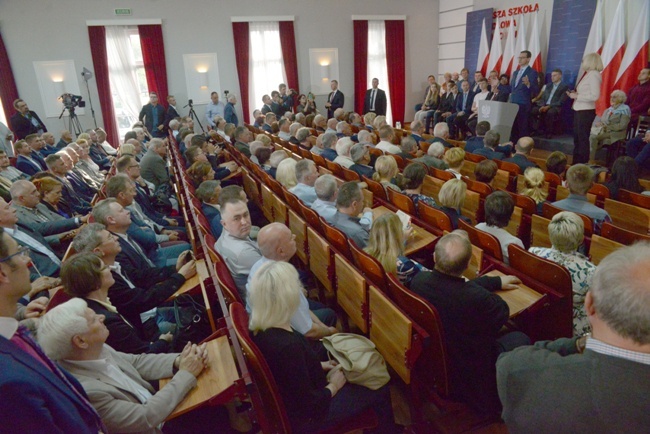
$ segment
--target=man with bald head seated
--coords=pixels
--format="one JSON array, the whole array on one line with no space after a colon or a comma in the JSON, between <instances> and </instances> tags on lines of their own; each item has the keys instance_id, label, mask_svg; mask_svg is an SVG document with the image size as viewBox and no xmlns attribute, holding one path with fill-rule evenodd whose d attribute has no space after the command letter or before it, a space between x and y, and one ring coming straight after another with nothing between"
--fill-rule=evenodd
<instances>
[{"instance_id":1,"label":"man with bald head seated","mask_svg":"<svg viewBox=\"0 0 650 434\"><path fill-rule=\"evenodd\" d=\"M499 332L509 318L509 309L507 303L493 292L500 289L514 289L520 280L513 276L492 277L486 276L466 281L462 274L467 270L472 253L472 247L466 233L462 231L455 231L440 238L436 245L434 253L435 269L429 272L421 272L413 279L410 289L425 298L437 308L442 323L450 359L452 396L463 401L482 414L498 415L501 409L497 392L495 363L499 354L530 342L527 336L520 332L511 332L499 338Z\"/></svg>"},{"instance_id":2,"label":"man with bald head seated","mask_svg":"<svg viewBox=\"0 0 650 434\"><path fill-rule=\"evenodd\" d=\"M508 162L516 164L520 167L522 175L528 167L537 167L537 165L528 159L534 147L534 140L530 137L526 136L520 138L517 142L515 146L515 154L510 158L503 160L504 162Z\"/></svg>"},{"instance_id":3,"label":"man with bald head seated","mask_svg":"<svg viewBox=\"0 0 650 434\"><path fill-rule=\"evenodd\" d=\"M272 261L289 262L296 252L295 236L288 227L280 223L271 223L261 229L258 235L258 243L262 256L251 268L246 286L248 294L250 290L250 285L255 274L264 264ZM335 312L320 303L307 299L306 294L302 293L299 307L291 319L291 327L309 339L317 340L321 338L338 332L335 326L337 319ZM248 297L246 299L247 309L250 313L251 309Z\"/></svg>"},{"instance_id":4,"label":"man with bald head seated","mask_svg":"<svg viewBox=\"0 0 650 434\"><path fill-rule=\"evenodd\" d=\"M585 300L585 308L592 331L591 335L540 342L501 355L496 363L499 395L504 408L502 416L510 433L547 432L636 433L647 432L650 425L650 340L650 286L650 242L640 242L630 246L624 246L604 258L598 265Z\"/></svg>"}]
</instances>

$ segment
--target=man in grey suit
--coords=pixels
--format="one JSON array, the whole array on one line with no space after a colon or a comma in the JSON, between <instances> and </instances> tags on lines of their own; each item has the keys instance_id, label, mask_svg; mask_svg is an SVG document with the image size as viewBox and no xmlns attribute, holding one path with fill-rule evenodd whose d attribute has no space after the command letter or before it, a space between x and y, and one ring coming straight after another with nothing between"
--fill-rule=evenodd
<instances>
[{"instance_id":1,"label":"man in grey suit","mask_svg":"<svg viewBox=\"0 0 650 434\"><path fill-rule=\"evenodd\" d=\"M503 417L510 433L542 432L547 433L567 432L618 433L633 433L648 432L650 425L650 318L650 287L646 284L650 278L650 242L641 242L628 247L623 247L608 255L598 266L585 300L585 310L592 328L591 336L564 338L554 341L537 342L534 346L523 347L501 355L497 362L497 375L499 395L503 405Z\"/></svg>"},{"instance_id":2,"label":"man in grey suit","mask_svg":"<svg viewBox=\"0 0 650 434\"><path fill-rule=\"evenodd\" d=\"M104 315L97 315L81 298L75 298L50 310L42 319L38 331L38 340L45 353L77 378L89 396L89 400L110 432L161 433L159 427L185 396L197 383L196 379L208 364L208 352L205 344L199 346L188 343L181 354L148 354L134 355L117 352L104 343L110 333L104 324ZM174 376L172 380L157 392L146 380L157 380Z\"/></svg>"},{"instance_id":3,"label":"man in grey suit","mask_svg":"<svg viewBox=\"0 0 650 434\"><path fill-rule=\"evenodd\" d=\"M146 180L154 184L156 188L162 184L169 183L169 175L164 158L167 156L167 147L165 142L161 139L154 139L150 140L149 149L140 162L141 172L141 176Z\"/></svg>"},{"instance_id":4,"label":"man in grey suit","mask_svg":"<svg viewBox=\"0 0 650 434\"><path fill-rule=\"evenodd\" d=\"M543 132L549 137L560 129L557 126L560 119L561 110L563 105L567 99L568 86L562 82L562 71L559 69L554 69L551 74L551 83L547 83L541 98L536 102L531 111L531 121L533 130L539 132Z\"/></svg>"}]
</instances>

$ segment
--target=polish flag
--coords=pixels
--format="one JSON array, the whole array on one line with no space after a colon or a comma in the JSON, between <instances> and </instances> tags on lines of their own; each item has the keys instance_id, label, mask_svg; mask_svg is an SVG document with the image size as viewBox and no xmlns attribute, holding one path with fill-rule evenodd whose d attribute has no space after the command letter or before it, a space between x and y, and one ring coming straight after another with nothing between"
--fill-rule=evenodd
<instances>
[{"instance_id":1,"label":"polish flag","mask_svg":"<svg viewBox=\"0 0 650 434\"><path fill-rule=\"evenodd\" d=\"M626 36L625 27L625 0L621 0L617 7L614 19L608 33L601 55L604 68L601 74L602 78L601 94L599 99L596 104L596 112L599 117L609 105L610 95L614 89L617 73L624 57Z\"/></svg>"},{"instance_id":2,"label":"polish flag","mask_svg":"<svg viewBox=\"0 0 650 434\"><path fill-rule=\"evenodd\" d=\"M493 70L500 71L503 58L502 52L502 48L500 34L500 25L499 20L497 17L496 25L493 34L488 64L487 73Z\"/></svg>"},{"instance_id":3,"label":"polish flag","mask_svg":"<svg viewBox=\"0 0 650 434\"><path fill-rule=\"evenodd\" d=\"M595 12L585 48L583 53L583 57L588 54L595 52L601 54L603 47L603 23L602 0L598 0L597 6ZM576 84L580 81L585 72L581 67L577 75Z\"/></svg>"},{"instance_id":4,"label":"polish flag","mask_svg":"<svg viewBox=\"0 0 650 434\"><path fill-rule=\"evenodd\" d=\"M477 70L480 70L485 77L487 72L488 59L490 50L488 44L485 27L485 20L484 18L481 27L481 37L480 41L478 58L477 63Z\"/></svg>"},{"instance_id":5,"label":"polish flag","mask_svg":"<svg viewBox=\"0 0 650 434\"><path fill-rule=\"evenodd\" d=\"M517 57L516 55L523 51L527 50L528 48L526 44L526 33L525 19L526 15L521 15L519 25L517 31L517 37L515 47L515 58ZM517 63L516 61L514 66L513 64L513 70L517 70Z\"/></svg>"},{"instance_id":6,"label":"polish flag","mask_svg":"<svg viewBox=\"0 0 650 434\"><path fill-rule=\"evenodd\" d=\"M516 40L515 32L514 19L510 24L508 31L503 57L500 73L510 76L512 71L516 68L516 62L514 62L515 54L515 46Z\"/></svg>"},{"instance_id":7,"label":"polish flag","mask_svg":"<svg viewBox=\"0 0 650 434\"><path fill-rule=\"evenodd\" d=\"M531 60L530 64L532 69L536 70L537 72L541 73L542 69L542 55L540 45L540 37L538 19L538 12L535 12L535 15L532 29L530 37L529 48L530 53L531 51Z\"/></svg>"},{"instance_id":8,"label":"polish flag","mask_svg":"<svg viewBox=\"0 0 650 434\"><path fill-rule=\"evenodd\" d=\"M614 88L622 90L627 93L631 87L637 84L637 79L639 72L648 64L648 52L650 48L650 2L643 2L642 9L629 39L623 59L619 68Z\"/></svg>"}]
</instances>

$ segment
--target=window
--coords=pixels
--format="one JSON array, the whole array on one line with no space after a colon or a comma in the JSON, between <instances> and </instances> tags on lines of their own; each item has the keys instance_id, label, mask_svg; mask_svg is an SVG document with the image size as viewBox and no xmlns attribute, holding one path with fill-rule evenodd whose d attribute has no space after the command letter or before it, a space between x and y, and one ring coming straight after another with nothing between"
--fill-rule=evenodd
<instances>
[{"instance_id":1,"label":"window","mask_svg":"<svg viewBox=\"0 0 650 434\"><path fill-rule=\"evenodd\" d=\"M4 111L4 109L2 105L2 101L0 98L0 122L9 127L8 119L5 114Z\"/></svg>"},{"instance_id":2,"label":"window","mask_svg":"<svg viewBox=\"0 0 650 434\"><path fill-rule=\"evenodd\" d=\"M367 89L371 88L373 78L379 79L379 88L385 90L387 102L386 118L389 125L392 125L392 117L388 79L386 52L386 38L385 25L384 21L368 21L368 44Z\"/></svg>"},{"instance_id":3,"label":"window","mask_svg":"<svg viewBox=\"0 0 650 434\"><path fill-rule=\"evenodd\" d=\"M286 83L286 75L285 71L280 38L279 22L250 22L249 27L250 39L249 80L251 90L249 94L249 105L251 112L251 116L254 109L262 106L262 97L266 94L270 94L273 90L277 90L280 83Z\"/></svg>"},{"instance_id":4,"label":"window","mask_svg":"<svg viewBox=\"0 0 650 434\"><path fill-rule=\"evenodd\" d=\"M116 120L121 142L126 132L130 130L133 124L138 120L138 116L142 106L147 103L149 99L139 35L137 27L127 26L106 26L106 36L107 54L109 66L109 78Z\"/></svg>"}]
</instances>

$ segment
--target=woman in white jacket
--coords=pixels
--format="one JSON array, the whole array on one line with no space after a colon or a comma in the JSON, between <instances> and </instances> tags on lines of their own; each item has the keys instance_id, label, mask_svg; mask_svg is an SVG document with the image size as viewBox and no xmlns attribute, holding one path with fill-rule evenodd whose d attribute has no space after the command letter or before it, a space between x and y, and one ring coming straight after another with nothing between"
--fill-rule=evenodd
<instances>
[{"instance_id":1,"label":"woman in white jacket","mask_svg":"<svg viewBox=\"0 0 650 434\"><path fill-rule=\"evenodd\" d=\"M601 56L596 53L589 53L583 57L581 68L586 72L578 83L574 91L567 91L567 95L574 100L573 104L574 116L574 141L573 164L584 163L588 163L590 152L589 137L592 124L595 118L595 106L600 96L602 79L601 74L603 67Z\"/></svg>"}]
</instances>

